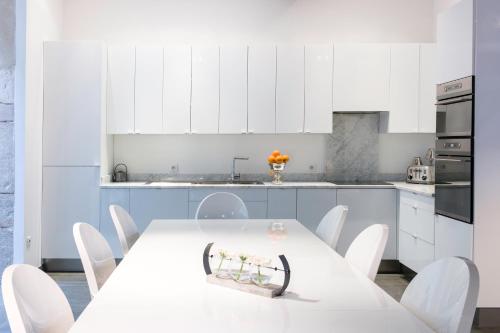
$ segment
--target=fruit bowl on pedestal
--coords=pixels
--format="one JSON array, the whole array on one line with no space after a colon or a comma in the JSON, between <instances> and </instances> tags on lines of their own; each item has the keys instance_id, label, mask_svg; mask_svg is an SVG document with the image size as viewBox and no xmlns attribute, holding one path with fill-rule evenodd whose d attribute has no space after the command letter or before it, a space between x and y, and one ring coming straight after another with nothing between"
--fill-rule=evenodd
<instances>
[{"instance_id":1,"label":"fruit bowl on pedestal","mask_svg":"<svg viewBox=\"0 0 500 333\"><path fill-rule=\"evenodd\" d=\"M288 155L282 155L279 150L276 150L272 152L272 153L268 158L268 162L271 169L270 176L271 174L273 178L272 183L278 185L283 183L281 173L284 171L286 163L290 160Z\"/></svg>"}]
</instances>

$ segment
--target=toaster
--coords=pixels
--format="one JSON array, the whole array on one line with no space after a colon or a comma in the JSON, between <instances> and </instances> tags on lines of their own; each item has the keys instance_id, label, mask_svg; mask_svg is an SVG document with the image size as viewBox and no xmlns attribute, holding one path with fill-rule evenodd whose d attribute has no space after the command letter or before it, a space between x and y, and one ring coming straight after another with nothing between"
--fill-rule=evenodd
<instances>
[{"instance_id":1,"label":"toaster","mask_svg":"<svg viewBox=\"0 0 500 333\"><path fill-rule=\"evenodd\" d=\"M434 167L425 165L413 165L408 167L407 172L407 176L406 180L408 183L423 184L434 184L435 179L434 176Z\"/></svg>"}]
</instances>

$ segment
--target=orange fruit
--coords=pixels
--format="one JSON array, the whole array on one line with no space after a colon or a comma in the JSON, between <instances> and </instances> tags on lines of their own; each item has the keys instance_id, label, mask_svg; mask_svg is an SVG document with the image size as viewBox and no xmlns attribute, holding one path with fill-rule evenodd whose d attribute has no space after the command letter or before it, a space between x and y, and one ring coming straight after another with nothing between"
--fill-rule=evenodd
<instances>
[{"instance_id":1,"label":"orange fruit","mask_svg":"<svg viewBox=\"0 0 500 333\"><path fill-rule=\"evenodd\" d=\"M282 155L283 162L286 163L289 161L289 156L287 155Z\"/></svg>"},{"instance_id":2,"label":"orange fruit","mask_svg":"<svg viewBox=\"0 0 500 333\"><path fill-rule=\"evenodd\" d=\"M273 155L269 155L267 159L269 163L275 163L275 157Z\"/></svg>"},{"instance_id":3,"label":"orange fruit","mask_svg":"<svg viewBox=\"0 0 500 333\"><path fill-rule=\"evenodd\" d=\"M283 163L283 156L281 155L279 155L275 157L275 163L279 164Z\"/></svg>"},{"instance_id":4,"label":"orange fruit","mask_svg":"<svg viewBox=\"0 0 500 333\"><path fill-rule=\"evenodd\" d=\"M276 151L273 151L271 155L275 157L279 156L280 155L280 151L278 150L274 150Z\"/></svg>"}]
</instances>

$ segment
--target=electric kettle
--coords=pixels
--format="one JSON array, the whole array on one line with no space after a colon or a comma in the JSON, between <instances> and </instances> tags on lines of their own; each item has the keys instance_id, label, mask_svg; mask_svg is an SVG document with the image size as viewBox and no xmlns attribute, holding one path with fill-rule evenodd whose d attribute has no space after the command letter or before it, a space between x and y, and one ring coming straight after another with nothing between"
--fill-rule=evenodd
<instances>
[{"instance_id":1,"label":"electric kettle","mask_svg":"<svg viewBox=\"0 0 500 333\"><path fill-rule=\"evenodd\" d=\"M126 182L128 178L127 166L125 164L121 163L119 164L118 164L114 167L113 172L112 178L113 182Z\"/></svg>"}]
</instances>

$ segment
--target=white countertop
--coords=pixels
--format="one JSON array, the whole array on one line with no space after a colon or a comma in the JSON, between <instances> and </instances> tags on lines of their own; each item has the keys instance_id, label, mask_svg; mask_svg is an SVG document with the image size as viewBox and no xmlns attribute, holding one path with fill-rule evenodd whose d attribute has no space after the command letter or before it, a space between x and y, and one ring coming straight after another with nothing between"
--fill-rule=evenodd
<instances>
[{"instance_id":1,"label":"white countertop","mask_svg":"<svg viewBox=\"0 0 500 333\"><path fill-rule=\"evenodd\" d=\"M188 182L155 182L148 184L145 182L126 182L122 183L110 182L101 183L101 188L186 188L190 189L191 188L394 188L424 195L433 196L434 194L434 185L411 184L403 182L388 182L388 185L379 185L375 184L363 185L356 184L352 185L339 185L329 182L285 182L283 184L277 185L273 184L270 182L264 182L264 184L195 184Z\"/></svg>"},{"instance_id":2,"label":"white countertop","mask_svg":"<svg viewBox=\"0 0 500 333\"><path fill-rule=\"evenodd\" d=\"M154 220L148 227L72 327L71 332L236 332L240 333L365 332L431 332L430 328L369 279L355 270L340 256L296 220L279 220L285 224L286 236L274 237L269 231L270 224L276 220ZM227 250L265 256L273 259L273 265L280 266L277 255L285 254L290 264L291 276L289 287L283 296L271 299L207 283L202 263L203 250L208 242L215 242L212 253L223 247ZM283 275L277 272L273 274L272 282L281 284Z\"/></svg>"}]
</instances>

